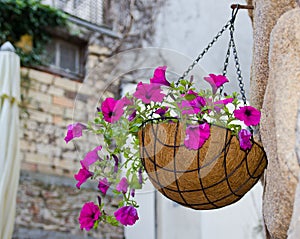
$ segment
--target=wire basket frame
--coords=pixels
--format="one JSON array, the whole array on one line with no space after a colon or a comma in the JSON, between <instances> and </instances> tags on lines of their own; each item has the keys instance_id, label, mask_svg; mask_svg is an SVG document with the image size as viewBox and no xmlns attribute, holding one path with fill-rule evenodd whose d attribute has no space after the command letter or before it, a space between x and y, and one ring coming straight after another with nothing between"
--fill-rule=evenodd
<instances>
[{"instance_id":1,"label":"wire basket frame","mask_svg":"<svg viewBox=\"0 0 300 239\"><path fill-rule=\"evenodd\" d=\"M156 189L160 191L166 197L188 208L199 210L203 210L220 208L231 204L242 198L258 181L267 165L267 158L262 146L252 140L252 148L246 151L241 149L237 137L232 135L230 130L215 125L211 125L211 136L199 150L189 150L184 146L185 130L184 123L179 121L175 122L158 122L155 120L149 120L139 132L140 152L142 162L150 180Z\"/></svg>"}]
</instances>

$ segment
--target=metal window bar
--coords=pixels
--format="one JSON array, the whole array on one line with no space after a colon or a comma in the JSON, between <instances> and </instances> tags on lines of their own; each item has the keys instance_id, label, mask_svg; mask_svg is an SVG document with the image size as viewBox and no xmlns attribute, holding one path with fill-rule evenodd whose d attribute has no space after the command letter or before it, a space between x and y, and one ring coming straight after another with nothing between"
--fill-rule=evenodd
<instances>
[{"instance_id":1,"label":"metal window bar","mask_svg":"<svg viewBox=\"0 0 300 239\"><path fill-rule=\"evenodd\" d=\"M69 14L89 22L94 24L97 25L102 25L103 23L103 0L43 0L42 3L59 9Z\"/></svg>"}]
</instances>

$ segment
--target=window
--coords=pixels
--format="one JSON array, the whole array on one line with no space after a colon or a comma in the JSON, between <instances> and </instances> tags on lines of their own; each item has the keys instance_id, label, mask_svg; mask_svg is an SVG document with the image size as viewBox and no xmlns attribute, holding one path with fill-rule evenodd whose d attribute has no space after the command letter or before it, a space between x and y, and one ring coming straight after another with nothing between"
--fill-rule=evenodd
<instances>
[{"instance_id":1,"label":"window","mask_svg":"<svg viewBox=\"0 0 300 239\"><path fill-rule=\"evenodd\" d=\"M65 76L65 77L82 79L84 75L84 48L85 48L82 44L74 43L61 39L57 38L53 38L46 48L46 53L44 56L45 63L48 65L50 71Z\"/></svg>"}]
</instances>

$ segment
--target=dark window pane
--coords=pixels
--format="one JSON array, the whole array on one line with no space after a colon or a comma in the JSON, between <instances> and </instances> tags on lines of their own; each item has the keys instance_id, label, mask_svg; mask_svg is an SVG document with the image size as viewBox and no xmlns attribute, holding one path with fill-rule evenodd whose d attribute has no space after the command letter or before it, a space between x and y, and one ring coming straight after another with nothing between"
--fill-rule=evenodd
<instances>
[{"instance_id":1,"label":"dark window pane","mask_svg":"<svg viewBox=\"0 0 300 239\"><path fill-rule=\"evenodd\" d=\"M77 61L77 55L78 51L77 47L64 42L60 42L60 67L67 71L74 72L78 73L78 66L76 65Z\"/></svg>"}]
</instances>

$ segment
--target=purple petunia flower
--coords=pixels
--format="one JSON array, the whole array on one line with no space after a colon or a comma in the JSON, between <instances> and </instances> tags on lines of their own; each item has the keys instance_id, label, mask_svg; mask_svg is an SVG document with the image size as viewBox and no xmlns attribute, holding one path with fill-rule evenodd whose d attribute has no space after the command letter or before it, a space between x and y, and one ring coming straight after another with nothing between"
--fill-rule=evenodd
<instances>
[{"instance_id":1,"label":"purple petunia flower","mask_svg":"<svg viewBox=\"0 0 300 239\"><path fill-rule=\"evenodd\" d=\"M138 111L134 110L133 110L131 114L128 116L128 120L130 121L134 120L135 116L136 118L136 112Z\"/></svg>"},{"instance_id":2,"label":"purple petunia flower","mask_svg":"<svg viewBox=\"0 0 300 239\"><path fill-rule=\"evenodd\" d=\"M78 173L74 175L74 178L79 182L76 185L77 188L80 189L80 187L83 183L87 181L87 179L93 176L93 173L89 171L82 165L82 167L78 172Z\"/></svg>"},{"instance_id":3,"label":"purple petunia flower","mask_svg":"<svg viewBox=\"0 0 300 239\"><path fill-rule=\"evenodd\" d=\"M155 69L153 78L150 79L150 83L155 84L170 86L170 84L166 79L165 74L167 66L161 66Z\"/></svg>"},{"instance_id":4,"label":"purple petunia flower","mask_svg":"<svg viewBox=\"0 0 300 239\"><path fill-rule=\"evenodd\" d=\"M86 126L80 123L76 123L74 124L68 125L68 126L67 130L68 128L67 134L64 139L66 143L67 143L73 139L74 138L83 136L82 135L82 130L86 129Z\"/></svg>"},{"instance_id":5,"label":"purple petunia flower","mask_svg":"<svg viewBox=\"0 0 300 239\"><path fill-rule=\"evenodd\" d=\"M135 189L131 189L130 195L132 196L130 197L135 197Z\"/></svg>"},{"instance_id":6,"label":"purple petunia flower","mask_svg":"<svg viewBox=\"0 0 300 239\"><path fill-rule=\"evenodd\" d=\"M137 220L139 219L137 211L133 206L124 206L118 209L118 210L114 212L114 215L119 222L125 226L130 225L134 225Z\"/></svg>"},{"instance_id":7,"label":"purple petunia flower","mask_svg":"<svg viewBox=\"0 0 300 239\"><path fill-rule=\"evenodd\" d=\"M114 173L117 173L118 171L119 159L114 153L112 156L115 162L114 169Z\"/></svg>"},{"instance_id":8,"label":"purple petunia flower","mask_svg":"<svg viewBox=\"0 0 300 239\"><path fill-rule=\"evenodd\" d=\"M158 109L153 113L155 113L160 115L160 117L163 117L165 115L169 108L165 106L162 107Z\"/></svg>"},{"instance_id":9,"label":"purple petunia flower","mask_svg":"<svg viewBox=\"0 0 300 239\"><path fill-rule=\"evenodd\" d=\"M252 135L250 131L245 129L241 129L243 130L240 130L238 134L240 145L240 147L244 150L251 149L252 145L250 140Z\"/></svg>"},{"instance_id":10,"label":"purple petunia flower","mask_svg":"<svg viewBox=\"0 0 300 239\"><path fill-rule=\"evenodd\" d=\"M124 106L124 102L116 100L113 98L106 98L102 103L101 108L104 118L104 120L110 123L114 123L120 119L124 112L123 108Z\"/></svg>"},{"instance_id":11,"label":"purple petunia flower","mask_svg":"<svg viewBox=\"0 0 300 239\"><path fill-rule=\"evenodd\" d=\"M84 204L80 213L80 215L78 219L80 224L80 229L84 229L88 231L93 228L96 221L101 217L101 213L99 207L95 204L92 202L88 202Z\"/></svg>"},{"instance_id":12,"label":"purple petunia flower","mask_svg":"<svg viewBox=\"0 0 300 239\"><path fill-rule=\"evenodd\" d=\"M142 168L140 167L138 171L138 180L139 184L141 184L142 186L143 182L143 177L142 172Z\"/></svg>"},{"instance_id":13,"label":"purple petunia flower","mask_svg":"<svg viewBox=\"0 0 300 239\"><path fill-rule=\"evenodd\" d=\"M202 123L204 124L194 125L189 125L186 129L186 137L184 141L184 144L188 149L197 150L203 146L203 145L209 137L210 135L210 127L208 123Z\"/></svg>"},{"instance_id":14,"label":"purple petunia flower","mask_svg":"<svg viewBox=\"0 0 300 239\"><path fill-rule=\"evenodd\" d=\"M116 187L116 190L123 193L124 194L127 192L128 188L128 183L126 177L123 177L120 181Z\"/></svg>"},{"instance_id":15,"label":"purple petunia flower","mask_svg":"<svg viewBox=\"0 0 300 239\"><path fill-rule=\"evenodd\" d=\"M245 106L233 111L235 112L234 113L235 118L244 122L246 126L254 126L258 124L259 124L261 115L260 111L255 108L251 106Z\"/></svg>"},{"instance_id":16,"label":"purple petunia flower","mask_svg":"<svg viewBox=\"0 0 300 239\"><path fill-rule=\"evenodd\" d=\"M108 182L107 178L102 178L104 179L100 180L99 179L98 188L105 197L107 191L110 186L110 184Z\"/></svg>"},{"instance_id":17,"label":"purple petunia flower","mask_svg":"<svg viewBox=\"0 0 300 239\"><path fill-rule=\"evenodd\" d=\"M219 111L226 105L233 102L234 99L232 98L228 98L214 102L214 108L217 112L221 112Z\"/></svg>"},{"instance_id":18,"label":"purple petunia flower","mask_svg":"<svg viewBox=\"0 0 300 239\"><path fill-rule=\"evenodd\" d=\"M102 148L102 146L98 146L91 151L87 153L84 159L80 161L83 166L88 169L90 165L94 164L94 163L100 159L97 152L101 150Z\"/></svg>"},{"instance_id":19,"label":"purple petunia flower","mask_svg":"<svg viewBox=\"0 0 300 239\"><path fill-rule=\"evenodd\" d=\"M221 87L224 83L229 82L226 76L220 75L209 74L209 77L204 77L204 80L208 82L211 85L212 89L214 95L220 86Z\"/></svg>"},{"instance_id":20,"label":"purple petunia flower","mask_svg":"<svg viewBox=\"0 0 300 239\"><path fill-rule=\"evenodd\" d=\"M155 102L162 102L165 95L166 94L161 93L161 90L160 85L156 84L148 84L140 82L139 82L137 86L136 92L133 94L135 98L141 99L143 103L148 104L152 101Z\"/></svg>"}]
</instances>

